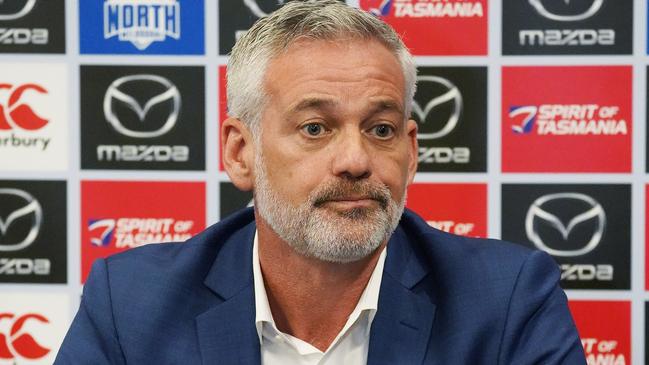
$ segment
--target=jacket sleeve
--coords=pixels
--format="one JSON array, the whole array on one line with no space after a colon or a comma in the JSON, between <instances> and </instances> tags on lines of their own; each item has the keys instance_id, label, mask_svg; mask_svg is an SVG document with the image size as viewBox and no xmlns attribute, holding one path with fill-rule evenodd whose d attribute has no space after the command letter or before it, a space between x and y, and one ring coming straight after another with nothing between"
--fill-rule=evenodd
<instances>
[{"instance_id":1,"label":"jacket sleeve","mask_svg":"<svg viewBox=\"0 0 649 365\"><path fill-rule=\"evenodd\" d=\"M126 364L125 359L120 346L113 315L107 266L105 259L97 259L93 265L87 281L84 287L80 307L66 335L55 360L54 364Z\"/></svg>"},{"instance_id":2,"label":"jacket sleeve","mask_svg":"<svg viewBox=\"0 0 649 365\"><path fill-rule=\"evenodd\" d=\"M520 269L510 300L507 319L503 333L499 358L499 364L586 364L583 347L567 304L567 297L559 285L560 275L556 262L546 253L539 251L535 251L529 256Z\"/></svg>"}]
</instances>

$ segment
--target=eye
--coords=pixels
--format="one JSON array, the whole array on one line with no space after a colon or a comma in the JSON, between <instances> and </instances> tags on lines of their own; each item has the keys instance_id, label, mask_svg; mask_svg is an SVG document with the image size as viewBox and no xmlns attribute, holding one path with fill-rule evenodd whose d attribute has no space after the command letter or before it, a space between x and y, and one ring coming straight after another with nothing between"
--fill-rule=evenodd
<instances>
[{"instance_id":1,"label":"eye","mask_svg":"<svg viewBox=\"0 0 649 365\"><path fill-rule=\"evenodd\" d=\"M317 137L323 135L326 131L325 127L322 124L318 123L310 123L306 124L301 127L302 131L308 135L308 136Z\"/></svg>"},{"instance_id":2,"label":"eye","mask_svg":"<svg viewBox=\"0 0 649 365\"><path fill-rule=\"evenodd\" d=\"M386 124L380 124L371 128L370 132L380 139L388 139L392 137L395 133L395 130L393 126Z\"/></svg>"}]
</instances>

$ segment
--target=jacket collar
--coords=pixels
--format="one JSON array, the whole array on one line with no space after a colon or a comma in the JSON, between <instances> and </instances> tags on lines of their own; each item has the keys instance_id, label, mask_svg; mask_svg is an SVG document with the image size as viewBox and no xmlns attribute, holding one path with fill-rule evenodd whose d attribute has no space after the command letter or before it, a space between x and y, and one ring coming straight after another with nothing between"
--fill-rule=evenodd
<instances>
[{"instance_id":1,"label":"jacket collar","mask_svg":"<svg viewBox=\"0 0 649 365\"><path fill-rule=\"evenodd\" d=\"M252 251L255 228L253 210L248 208L217 224L204 239L215 242L219 252L203 283L224 301L196 317L200 347L204 363L260 364L260 348L255 323L254 292L252 276ZM422 239L420 235L426 224L413 213L405 211L399 226L389 241L377 312L371 327L368 360L369 365L403 363L414 364L423 362L436 308L427 291L417 290L417 284L426 278L430 269L426 256L415 244Z\"/></svg>"}]
</instances>

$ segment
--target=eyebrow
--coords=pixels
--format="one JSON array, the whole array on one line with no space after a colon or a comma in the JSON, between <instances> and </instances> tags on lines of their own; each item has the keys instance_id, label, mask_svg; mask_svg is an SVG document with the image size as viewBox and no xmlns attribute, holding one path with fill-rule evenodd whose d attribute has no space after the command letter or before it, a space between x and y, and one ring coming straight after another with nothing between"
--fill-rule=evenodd
<instances>
[{"instance_id":1,"label":"eyebrow","mask_svg":"<svg viewBox=\"0 0 649 365\"><path fill-rule=\"evenodd\" d=\"M302 100L289 109L289 114L311 109L329 109L335 107L336 103L333 99L313 97L309 97ZM368 114L376 114L385 111L395 111L403 115L403 109L399 104L389 99L379 99L371 102Z\"/></svg>"},{"instance_id":2,"label":"eyebrow","mask_svg":"<svg viewBox=\"0 0 649 365\"><path fill-rule=\"evenodd\" d=\"M372 105L370 111L371 114L376 114L385 111L395 111L403 115L403 110L401 106L397 103L391 100L385 99L381 99L371 103Z\"/></svg>"},{"instance_id":3,"label":"eyebrow","mask_svg":"<svg viewBox=\"0 0 649 365\"><path fill-rule=\"evenodd\" d=\"M335 106L335 101L331 99L313 97L309 97L302 100L295 105L289 109L289 113L294 113L310 109L324 109L331 108Z\"/></svg>"}]
</instances>

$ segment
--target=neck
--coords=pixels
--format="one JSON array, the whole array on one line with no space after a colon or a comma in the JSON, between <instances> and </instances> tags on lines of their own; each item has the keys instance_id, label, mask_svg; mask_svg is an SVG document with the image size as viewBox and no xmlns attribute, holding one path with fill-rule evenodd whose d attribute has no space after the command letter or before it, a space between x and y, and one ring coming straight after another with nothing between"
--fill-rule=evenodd
<instances>
[{"instance_id":1,"label":"neck","mask_svg":"<svg viewBox=\"0 0 649 365\"><path fill-rule=\"evenodd\" d=\"M367 284L386 243L384 243L371 255L358 261L347 263L332 263L300 255L275 233L269 225L256 213L258 236L259 259L269 303L274 320L279 330L305 341L322 351L327 349L344 326L349 316L357 304Z\"/></svg>"}]
</instances>

